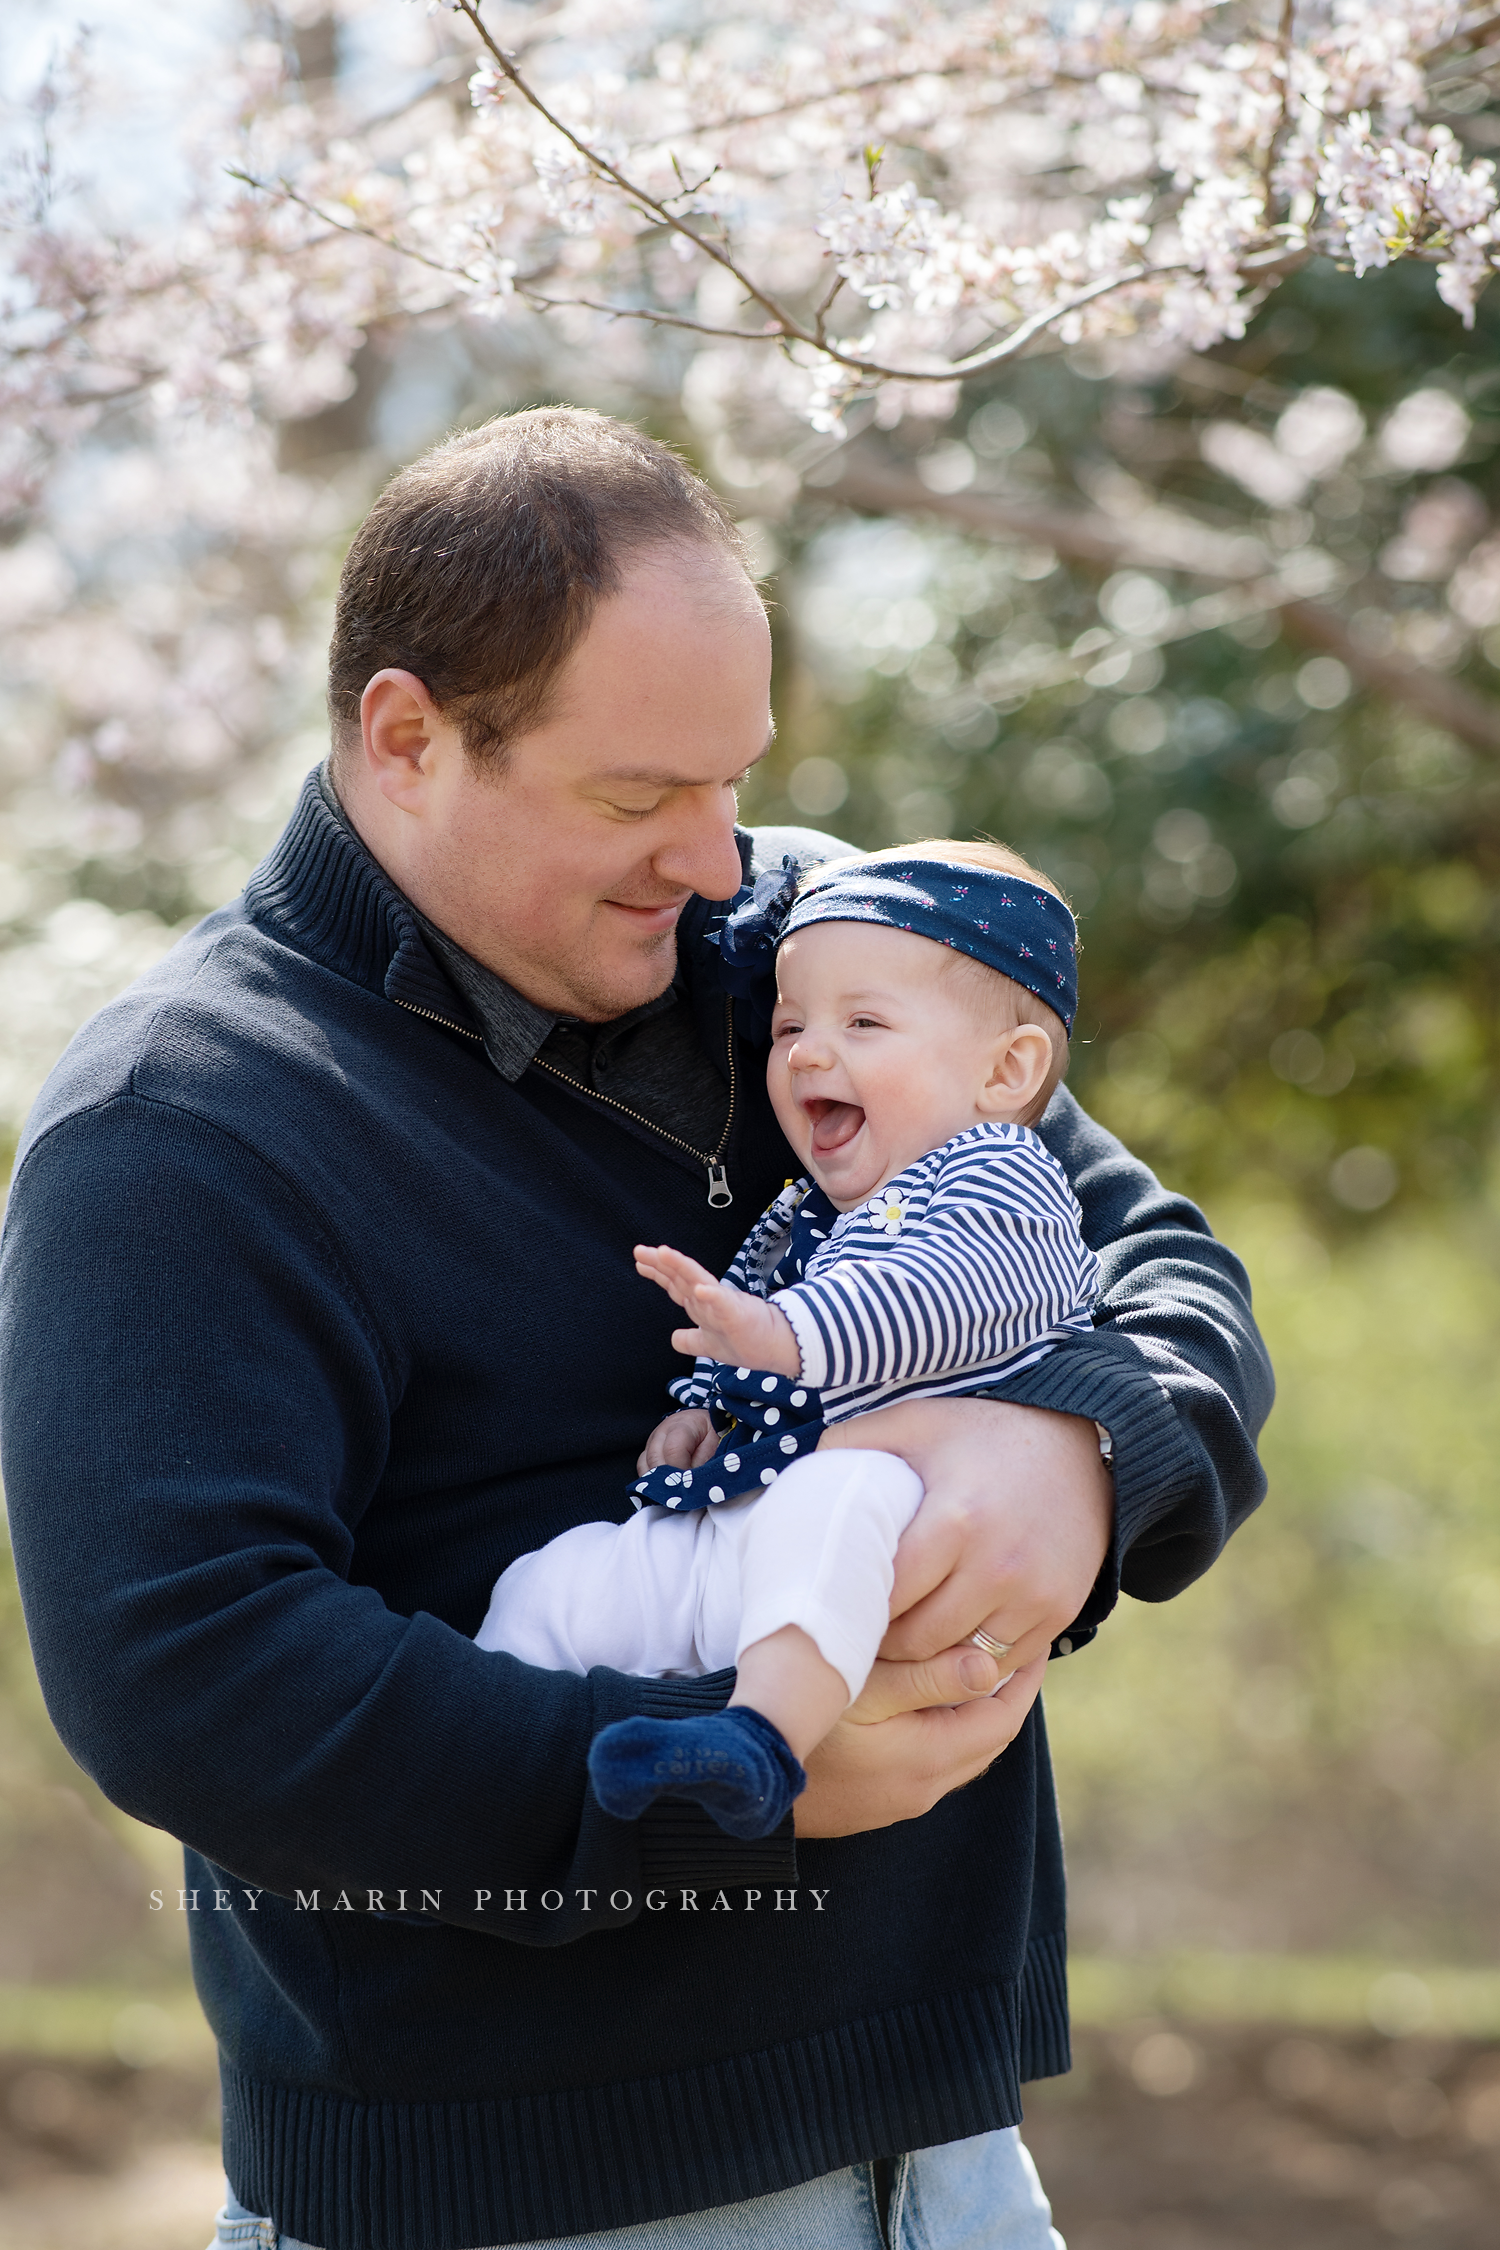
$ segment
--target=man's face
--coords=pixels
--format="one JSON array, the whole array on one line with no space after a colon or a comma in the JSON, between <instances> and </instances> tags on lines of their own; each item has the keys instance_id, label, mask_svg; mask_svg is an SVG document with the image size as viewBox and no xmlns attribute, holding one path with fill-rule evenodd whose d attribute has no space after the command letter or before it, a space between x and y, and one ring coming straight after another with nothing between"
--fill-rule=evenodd
<instances>
[{"instance_id":1,"label":"man's face","mask_svg":"<svg viewBox=\"0 0 1500 2250\"><path fill-rule=\"evenodd\" d=\"M383 784L375 835L361 816L358 790L349 802L356 824L395 878L436 925L538 1005L593 1021L609 1021L665 991L675 971L677 918L690 897L729 898L742 880L734 837L735 783L763 754L770 740L770 636L760 601L731 561L710 548L650 550L628 567L621 593L604 602L561 676L545 721L513 744L498 779L474 773L453 729L437 717L428 722L416 799ZM416 818L399 819L382 849L393 803Z\"/></svg>"}]
</instances>

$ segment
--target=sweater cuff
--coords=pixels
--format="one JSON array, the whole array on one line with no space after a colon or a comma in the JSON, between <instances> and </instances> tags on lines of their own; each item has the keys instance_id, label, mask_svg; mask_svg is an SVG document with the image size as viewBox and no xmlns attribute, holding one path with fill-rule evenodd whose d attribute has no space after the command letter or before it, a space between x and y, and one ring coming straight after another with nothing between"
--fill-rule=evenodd
<instances>
[{"instance_id":1,"label":"sweater cuff","mask_svg":"<svg viewBox=\"0 0 1500 2250\"><path fill-rule=\"evenodd\" d=\"M1196 1486L1201 1467L1168 1389L1143 1365L1135 1348L1100 1331L1092 1337L1062 1342L1043 1360L983 1394L1011 1403L1038 1407L1096 1422L1111 1434L1115 1493L1114 1536L1094 1589L1075 1623L1080 1627L1097 1625L1117 1604L1122 1556L1143 1533L1182 1504Z\"/></svg>"},{"instance_id":2,"label":"sweater cuff","mask_svg":"<svg viewBox=\"0 0 1500 2250\"><path fill-rule=\"evenodd\" d=\"M746 1841L729 1836L698 1804L668 1797L657 1801L636 1824L641 1885L646 1889L715 1891L746 1886L768 1892L797 1885L797 1864L792 1815L767 1838ZM737 1676L732 1669L690 1679L632 1679L632 1703L645 1715L675 1718L725 1707Z\"/></svg>"},{"instance_id":3,"label":"sweater cuff","mask_svg":"<svg viewBox=\"0 0 1500 2250\"><path fill-rule=\"evenodd\" d=\"M699 1805L682 1800L662 1799L650 1807L639 1823L639 1862L644 1888L713 1892L726 1888L753 1888L769 1895L778 1888L796 1888L798 1878L792 1814L769 1837L741 1841L724 1832Z\"/></svg>"}]
</instances>

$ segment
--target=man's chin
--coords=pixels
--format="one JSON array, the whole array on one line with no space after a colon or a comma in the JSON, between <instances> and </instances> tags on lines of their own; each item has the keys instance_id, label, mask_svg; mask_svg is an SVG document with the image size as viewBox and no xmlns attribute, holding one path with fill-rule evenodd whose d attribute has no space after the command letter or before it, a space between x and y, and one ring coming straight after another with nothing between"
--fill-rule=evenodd
<instances>
[{"instance_id":1,"label":"man's chin","mask_svg":"<svg viewBox=\"0 0 1500 2250\"><path fill-rule=\"evenodd\" d=\"M589 1022L610 1022L661 996L670 988L678 966L675 928L644 939L611 959L580 964L572 1013Z\"/></svg>"}]
</instances>

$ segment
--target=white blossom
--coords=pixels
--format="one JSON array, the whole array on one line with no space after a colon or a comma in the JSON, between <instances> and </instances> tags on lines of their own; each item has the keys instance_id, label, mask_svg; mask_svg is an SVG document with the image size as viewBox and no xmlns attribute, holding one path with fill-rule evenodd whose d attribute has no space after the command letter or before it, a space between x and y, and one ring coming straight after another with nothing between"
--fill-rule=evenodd
<instances>
[{"instance_id":1,"label":"white blossom","mask_svg":"<svg viewBox=\"0 0 1500 2250\"><path fill-rule=\"evenodd\" d=\"M298 623L316 549L350 498L277 464L300 419L337 404L400 338L459 329L486 366L525 371L522 386L686 414L705 465L738 504L774 517L859 403L883 430L913 419L931 469L931 431L958 408L964 369L1000 370L1006 352L1089 345L1097 362L1152 370L1238 335L1282 274L1316 255L1368 272L1402 258L1432 264L1440 297L1467 324L1500 258L1495 166L1440 123L1443 85L1483 59L1451 44L1475 15L1452 0L1299 0L1288 46L1279 0L839 0L812 20L798 0L480 1L479 14L519 86L450 4L427 13L394 0L317 0L362 59L346 83L303 89L280 39L260 35L221 50L182 110L182 159L192 186L173 209L136 228L16 166L0 180L0 510L15 541L0 554L0 607L15 620L6 673L28 716L9 731L0 795L42 876L16 874L0 820L0 942L12 934L0 1051L23 1058L0 1083L0 1123L19 1115L43 1051L36 1023L67 1024L171 933L151 916L72 914L48 871L142 855L182 871L182 913L231 895L311 755L272 747L319 718L310 638ZM1303 391L1265 425L1227 400L1199 433L1204 458L1257 508L1313 507L1331 480L1441 476L1461 460L1471 425L1459 397L1430 383L1401 403L1369 441L1355 402L1325 385ZM1500 623L1494 539L1463 553L1420 487L1380 566L1411 587L1453 579L1444 626L1454 636ZM1139 491L1121 471L1108 501L1185 569L1217 543L1215 567L1265 569L1270 547L1244 526L1215 531ZM127 522L153 524L161 568L127 551ZM1306 547L1275 566L1313 581L1336 566ZM49 133L61 143L76 85L48 95Z\"/></svg>"},{"instance_id":2,"label":"white blossom","mask_svg":"<svg viewBox=\"0 0 1500 2250\"><path fill-rule=\"evenodd\" d=\"M25 493L41 458L113 391L145 383L163 411L254 417L327 399L370 328L453 309L514 317L523 303L595 303L599 349L633 366L645 347L635 316L690 317L792 349L810 414L834 415L857 375L883 405L949 396L947 371L1037 321L1063 343L1134 336L1199 350L1240 332L1276 268L1318 252L1369 270L1403 256L1431 261L1442 297L1467 322L1497 260L1495 167L1424 116L1462 12L1437 0L1300 0L1294 42L1283 52L1279 11L1238 0L1100 0L1062 10L1044 0L909 0L899 9L840 0L811 33L795 0L696 0L665 23L658 0L561 0L544 15L504 0L483 0L481 18L520 76L517 86L448 9L432 30L451 59L428 94L364 121L303 98L277 41L249 40L206 96L198 126L204 194L175 239L145 243L47 219L23 232L8 340L26 347L1 395L0 484ZM410 37L396 0L326 0L370 44ZM846 354L873 314L871 364L804 383L825 343ZM260 185L225 185L226 163ZM467 107L443 90L467 82Z\"/></svg>"},{"instance_id":3,"label":"white blossom","mask_svg":"<svg viewBox=\"0 0 1500 2250\"><path fill-rule=\"evenodd\" d=\"M861 200L846 194L817 227L817 233L827 242L837 270L872 308L899 308L915 297L922 300L922 309L930 309L952 289L953 259L943 257L942 214L934 199L920 196L911 181L897 189Z\"/></svg>"},{"instance_id":4,"label":"white blossom","mask_svg":"<svg viewBox=\"0 0 1500 2250\"><path fill-rule=\"evenodd\" d=\"M485 63L469 77L467 84L472 107L477 110L498 106L504 101L507 90L507 81L493 63Z\"/></svg>"},{"instance_id":5,"label":"white blossom","mask_svg":"<svg viewBox=\"0 0 1500 2250\"><path fill-rule=\"evenodd\" d=\"M1470 436L1470 417L1459 400L1443 389L1424 387L1402 399L1387 418L1379 434L1379 450L1389 464L1404 473L1435 472L1448 468L1461 454Z\"/></svg>"}]
</instances>

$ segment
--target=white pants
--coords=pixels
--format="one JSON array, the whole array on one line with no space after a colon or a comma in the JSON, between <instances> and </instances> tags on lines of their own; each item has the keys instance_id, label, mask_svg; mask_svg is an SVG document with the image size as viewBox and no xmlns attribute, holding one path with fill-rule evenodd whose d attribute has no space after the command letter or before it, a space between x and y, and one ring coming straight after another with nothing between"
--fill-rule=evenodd
<instances>
[{"instance_id":1,"label":"white pants","mask_svg":"<svg viewBox=\"0 0 1500 2250\"><path fill-rule=\"evenodd\" d=\"M512 1564L497 1581L476 1643L544 1668L584 1674L596 1664L639 1676L694 1675L734 1666L745 1649L790 1624L804 1629L856 1698L865 1684L889 1620L895 1546L924 1496L920 1478L892 1453L840 1448L796 1461L760 1493L679 1515L649 1504L623 1525L598 1522L576 1527Z\"/></svg>"}]
</instances>

